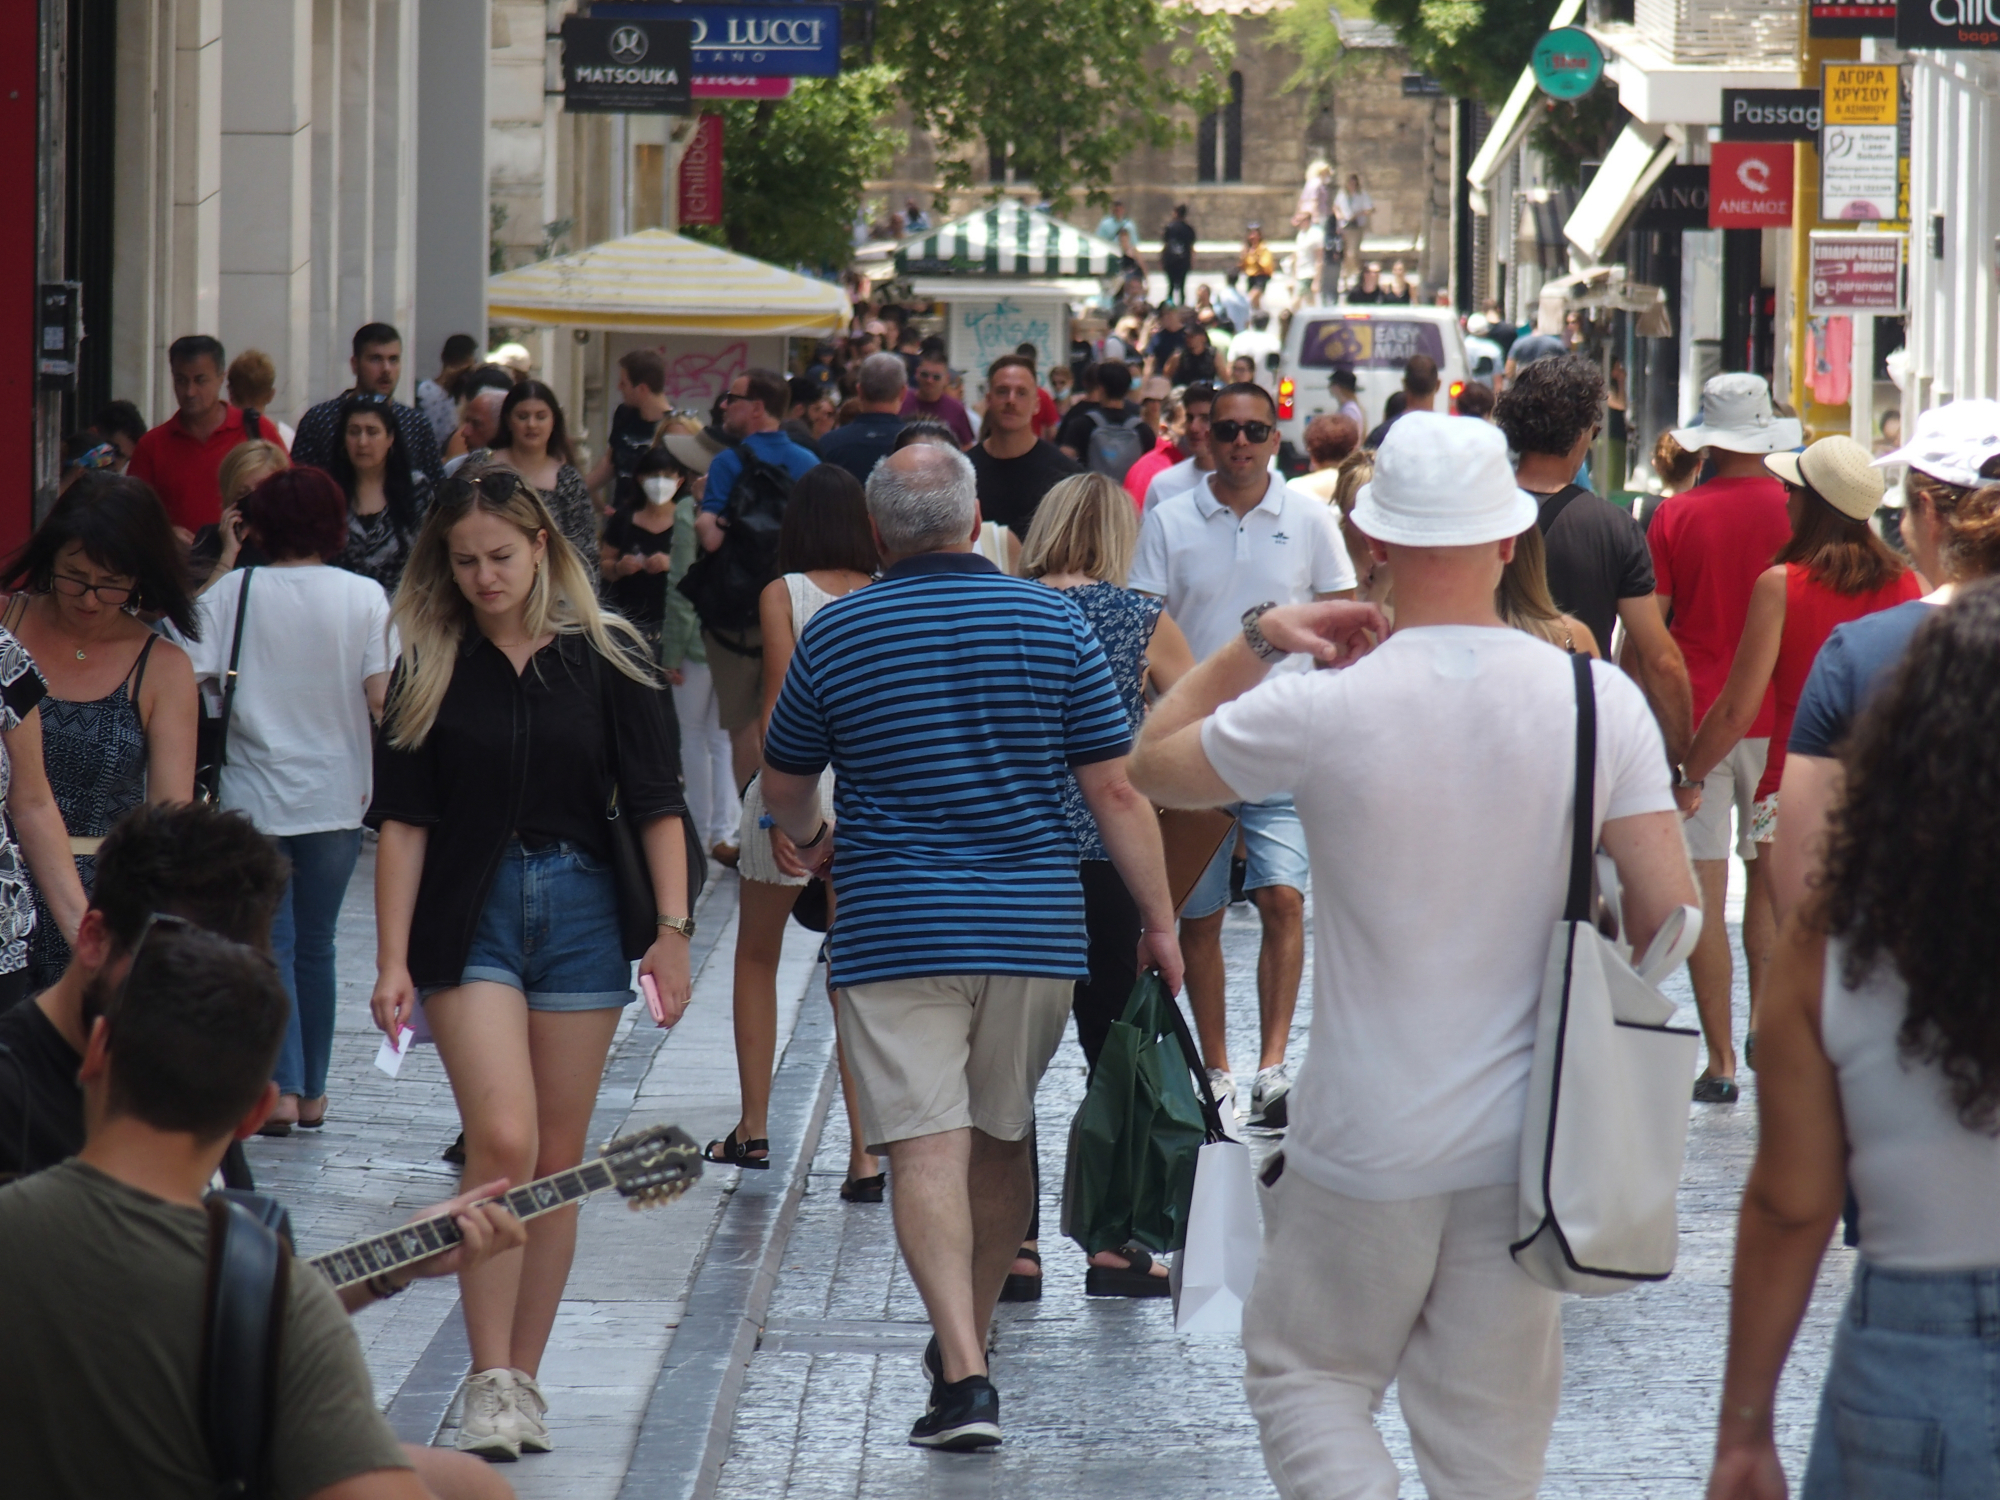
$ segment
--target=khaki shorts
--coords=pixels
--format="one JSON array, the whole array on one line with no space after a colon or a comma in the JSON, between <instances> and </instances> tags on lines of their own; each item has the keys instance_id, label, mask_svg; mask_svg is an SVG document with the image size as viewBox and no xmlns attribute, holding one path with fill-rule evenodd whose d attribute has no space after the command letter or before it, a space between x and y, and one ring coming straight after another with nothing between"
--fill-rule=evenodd
<instances>
[{"instance_id":1,"label":"khaki shorts","mask_svg":"<svg viewBox=\"0 0 2000 1500\"><path fill-rule=\"evenodd\" d=\"M1751 830L1754 793L1764 773L1769 745L1769 737L1743 738L1703 781L1701 810L1683 823L1689 858L1699 861L1721 861L1731 857L1730 818L1732 808L1736 815L1736 853L1747 862L1758 857Z\"/></svg>"},{"instance_id":2,"label":"khaki shorts","mask_svg":"<svg viewBox=\"0 0 2000 1500\"><path fill-rule=\"evenodd\" d=\"M889 1143L970 1127L1003 1141L1026 1139L1033 1125L1035 1090L1068 1024L1074 985L1073 980L1003 975L952 975L895 979L838 990L840 1039L853 1077L867 1151L880 1155Z\"/></svg>"},{"instance_id":3,"label":"khaki shorts","mask_svg":"<svg viewBox=\"0 0 2000 1500\"><path fill-rule=\"evenodd\" d=\"M728 645L704 627L702 636L717 702L719 728L732 732L757 723L762 711L762 640L760 628L753 628L739 636L732 634ZM746 655L731 646L738 645L757 650L758 655Z\"/></svg>"}]
</instances>

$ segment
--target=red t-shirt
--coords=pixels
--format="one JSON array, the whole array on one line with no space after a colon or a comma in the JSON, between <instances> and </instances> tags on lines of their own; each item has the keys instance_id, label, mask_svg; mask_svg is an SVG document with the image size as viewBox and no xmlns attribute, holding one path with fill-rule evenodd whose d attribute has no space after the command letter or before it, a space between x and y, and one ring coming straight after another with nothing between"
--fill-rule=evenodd
<instances>
[{"instance_id":1,"label":"red t-shirt","mask_svg":"<svg viewBox=\"0 0 2000 1500\"><path fill-rule=\"evenodd\" d=\"M1164 470L1181 462L1188 456L1169 438L1160 435L1153 451L1136 460L1128 471L1123 482L1135 505L1142 509L1147 489L1152 479Z\"/></svg>"},{"instance_id":2,"label":"red t-shirt","mask_svg":"<svg viewBox=\"0 0 2000 1500\"><path fill-rule=\"evenodd\" d=\"M1670 631L1685 659L1692 689L1694 723L1698 726L1724 687L1745 629L1750 598L1755 583L1790 539L1784 485L1775 478L1718 478L1662 503L1650 522L1649 539L1658 593L1672 598ZM1759 739L1773 734L1774 699L1769 690L1746 737Z\"/></svg>"},{"instance_id":3,"label":"red t-shirt","mask_svg":"<svg viewBox=\"0 0 2000 1500\"><path fill-rule=\"evenodd\" d=\"M1051 439L1056 428L1060 425L1061 415L1050 391L1037 387L1037 411L1031 427L1039 438Z\"/></svg>"},{"instance_id":4,"label":"red t-shirt","mask_svg":"<svg viewBox=\"0 0 2000 1500\"><path fill-rule=\"evenodd\" d=\"M1790 733L1804 687L1820 649L1837 626L1922 597L1922 589L1915 572L1905 569L1889 582L1871 592L1853 595L1841 594L1812 578L1803 565L1787 564L1786 569L1786 611L1772 682L1777 707L1766 767L1755 794L1760 799L1779 790Z\"/></svg>"},{"instance_id":5,"label":"red t-shirt","mask_svg":"<svg viewBox=\"0 0 2000 1500\"><path fill-rule=\"evenodd\" d=\"M144 434L137 442L126 472L149 483L159 496L173 525L191 533L219 521L221 506L218 476L220 464L229 451L246 439L241 409L226 405L223 423L204 441L198 441L183 427L178 413ZM276 423L267 417L260 422L260 437L284 446Z\"/></svg>"}]
</instances>

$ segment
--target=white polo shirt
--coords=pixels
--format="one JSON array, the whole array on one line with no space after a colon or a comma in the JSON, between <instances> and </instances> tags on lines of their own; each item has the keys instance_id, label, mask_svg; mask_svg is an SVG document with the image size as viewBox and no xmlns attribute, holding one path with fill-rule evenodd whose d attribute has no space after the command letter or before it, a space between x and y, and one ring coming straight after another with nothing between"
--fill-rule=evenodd
<instances>
[{"instance_id":1,"label":"white polo shirt","mask_svg":"<svg viewBox=\"0 0 2000 1500\"><path fill-rule=\"evenodd\" d=\"M1142 510L1148 510L1162 499L1192 490L1210 471L1198 470L1195 458L1189 457L1155 474L1150 480L1141 506ZM1273 476L1283 477L1274 456L1267 467Z\"/></svg>"},{"instance_id":2,"label":"white polo shirt","mask_svg":"<svg viewBox=\"0 0 2000 1500\"><path fill-rule=\"evenodd\" d=\"M1271 476L1263 501L1240 519L1212 493L1211 476L1204 474L1195 486L1147 508L1128 586L1165 599L1166 609L1186 635L1197 659L1205 658L1241 631L1241 614L1261 602L1297 603L1355 587L1356 576L1328 505L1289 486L1281 477ZM1303 669L1308 660L1300 655L1278 665Z\"/></svg>"}]
</instances>

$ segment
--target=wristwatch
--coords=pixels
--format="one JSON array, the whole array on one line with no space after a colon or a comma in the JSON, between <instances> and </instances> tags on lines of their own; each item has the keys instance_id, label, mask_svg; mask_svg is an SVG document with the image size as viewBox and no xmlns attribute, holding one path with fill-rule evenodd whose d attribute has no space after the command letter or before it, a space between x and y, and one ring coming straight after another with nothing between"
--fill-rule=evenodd
<instances>
[{"instance_id":1,"label":"wristwatch","mask_svg":"<svg viewBox=\"0 0 2000 1500\"><path fill-rule=\"evenodd\" d=\"M1260 622L1263 615L1276 606L1277 600L1263 602L1245 611L1241 618L1242 631L1245 642L1260 660L1269 661L1286 654L1269 642L1261 631Z\"/></svg>"},{"instance_id":2,"label":"wristwatch","mask_svg":"<svg viewBox=\"0 0 2000 1500\"><path fill-rule=\"evenodd\" d=\"M1691 780L1688 776L1684 763L1676 763L1673 767L1675 775L1675 790L1682 790L1694 789L1702 785L1700 781Z\"/></svg>"},{"instance_id":3,"label":"wristwatch","mask_svg":"<svg viewBox=\"0 0 2000 1500\"><path fill-rule=\"evenodd\" d=\"M696 931L696 921L691 917L680 917L661 914L656 916L656 924L658 928L676 931L691 941Z\"/></svg>"}]
</instances>

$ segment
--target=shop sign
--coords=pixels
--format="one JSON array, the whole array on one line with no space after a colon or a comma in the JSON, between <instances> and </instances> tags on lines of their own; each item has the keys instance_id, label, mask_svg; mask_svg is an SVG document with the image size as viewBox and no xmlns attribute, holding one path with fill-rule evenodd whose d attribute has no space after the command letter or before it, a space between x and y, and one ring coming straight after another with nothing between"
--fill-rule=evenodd
<instances>
[{"instance_id":1,"label":"shop sign","mask_svg":"<svg viewBox=\"0 0 2000 1500\"><path fill-rule=\"evenodd\" d=\"M1792 146L1788 143L1744 143L1714 142L1710 148L1709 226L1715 228L1783 228L1791 224L1794 177Z\"/></svg>"},{"instance_id":2,"label":"shop sign","mask_svg":"<svg viewBox=\"0 0 2000 1500\"><path fill-rule=\"evenodd\" d=\"M1403 97L1439 97L1445 95L1445 89L1440 81L1425 74L1417 73L1406 73L1401 75L1401 93Z\"/></svg>"},{"instance_id":3,"label":"shop sign","mask_svg":"<svg viewBox=\"0 0 2000 1500\"><path fill-rule=\"evenodd\" d=\"M1906 236L1900 233L1865 233L1838 231L1812 231L1809 237L1809 311L1813 315L1855 313L1889 316L1904 312L1903 250Z\"/></svg>"},{"instance_id":4,"label":"shop sign","mask_svg":"<svg viewBox=\"0 0 2000 1500\"><path fill-rule=\"evenodd\" d=\"M1804 141L1817 143L1822 124L1821 95L1818 89L1723 89L1721 128L1729 141Z\"/></svg>"},{"instance_id":5,"label":"shop sign","mask_svg":"<svg viewBox=\"0 0 2000 1500\"><path fill-rule=\"evenodd\" d=\"M1902 180L1898 127L1893 123L1882 125L1827 125L1822 132L1820 210L1821 220L1894 221L1898 219Z\"/></svg>"},{"instance_id":6,"label":"shop sign","mask_svg":"<svg viewBox=\"0 0 2000 1500\"><path fill-rule=\"evenodd\" d=\"M591 7L597 16L678 18L693 24L693 64L704 76L831 77L840 73L841 11L837 4L747 4L663 3L606 3L600 0Z\"/></svg>"},{"instance_id":7,"label":"shop sign","mask_svg":"<svg viewBox=\"0 0 2000 1500\"><path fill-rule=\"evenodd\" d=\"M1710 168L1699 164L1674 164L1663 172L1640 205L1627 227L1628 231L1682 231L1690 229L1706 229L1709 225Z\"/></svg>"},{"instance_id":8,"label":"shop sign","mask_svg":"<svg viewBox=\"0 0 2000 1500\"><path fill-rule=\"evenodd\" d=\"M679 163L678 186L678 218L681 225L720 225L723 221L723 118L718 115L704 113L699 120Z\"/></svg>"},{"instance_id":9,"label":"shop sign","mask_svg":"<svg viewBox=\"0 0 2000 1500\"><path fill-rule=\"evenodd\" d=\"M1898 121L1900 97L1900 69L1894 64L1828 63L1823 65L1823 125L1895 125Z\"/></svg>"},{"instance_id":10,"label":"shop sign","mask_svg":"<svg viewBox=\"0 0 2000 1500\"><path fill-rule=\"evenodd\" d=\"M1912 49L2000 49L2000 0L1898 0L1895 40L1898 47Z\"/></svg>"},{"instance_id":11,"label":"shop sign","mask_svg":"<svg viewBox=\"0 0 2000 1500\"><path fill-rule=\"evenodd\" d=\"M1580 27L1570 26L1545 32L1535 45L1531 54L1530 65L1537 84L1544 93L1557 100L1572 100L1590 92L1602 77L1605 65L1603 52L1595 40Z\"/></svg>"},{"instance_id":12,"label":"shop sign","mask_svg":"<svg viewBox=\"0 0 2000 1500\"><path fill-rule=\"evenodd\" d=\"M1808 34L1813 37L1891 37L1895 34L1897 6L1893 0L1811 0L1808 7Z\"/></svg>"},{"instance_id":13,"label":"shop sign","mask_svg":"<svg viewBox=\"0 0 2000 1500\"><path fill-rule=\"evenodd\" d=\"M696 99L730 99L777 100L789 97L793 89L793 79L777 77L698 76L693 81L692 95Z\"/></svg>"},{"instance_id":14,"label":"shop sign","mask_svg":"<svg viewBox=\"0 0 2000 1500\"><path fill-rule=\"evenodd\" d=\"M562 23L564 109L569 113L692 114L691 24L683 20L608 20L569 16Z\"/></svg>"}]
</instances>

